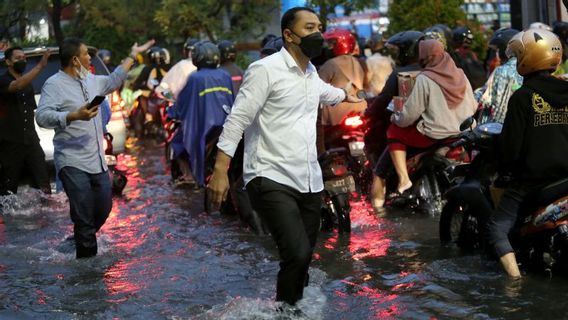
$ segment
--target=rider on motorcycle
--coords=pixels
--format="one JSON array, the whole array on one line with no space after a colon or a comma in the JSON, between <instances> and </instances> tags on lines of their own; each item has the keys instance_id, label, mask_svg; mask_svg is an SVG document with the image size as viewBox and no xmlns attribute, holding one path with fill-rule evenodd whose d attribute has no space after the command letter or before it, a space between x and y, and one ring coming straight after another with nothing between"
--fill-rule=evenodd
<instances>
[{"instance_id":1,"label":"rider on motorcycle","mask_svg":"<svg viewBox=\"0 0 568 320\"><path fill-rule=\"evenodd\" d=\"M367 97L376 97L383 89L387 79L392 72L395 64L393 60L388 55L383 55L385 48L385 41L382 36L378 34L374 34L371 38L368 45L372 53L370 57L366 59L367 71L367 85L365 89Z\"/></svg>"},{"instance_id":2,"label":"rider on motorcycle","mask_svg":"<svg viewBox=\"0 0 568 320\"><path fill-rule=\"evenodd\" d=\"M473 43L474 36L471 30L465 26L461 26L453 29L453 44L455 48L453 58L457 66L463 70L471 84L472 88L476 89L482 86L486 80L486 73L484 65L479 59L471 47Z\"/></svg>"},{"instance_id":3,"label":"rider on motorcycle","mask_svg":"<svg viewBox=\"0 0 568 320\"><path fill-rule=\"evenodd\" d=\"M398 96L398 76L399 72L418 71L422 68L418 63L418 42L424 39L424 35L422 32L414 31L404 31L394 35L386 42L386 48L396 64L394 71L390 74L382 91L373 101L368 107L365 112L365 117L368 119L369 127L365 137L365 147L370 157L374 162L382 153L386 145L386 131L390 122L390 116L392 112L387 109L394 96Z\"/></svg>"},{"instance_id":4,"label":"rider on motorcycle","mask_svg":"<svg viewBox=\"0 0 568 320\"><path fill-rule=\"evenodd\" d=\"M164 77L156 89L156 91L166 97L176 99L187 82L189 75L197 69L192 62L192 53L195 47L195 45L199 40L192 38L188 38L184 44L183 52L185 58L181 60L170 69Z\"/></svg>"},{"instance_id":5,"label":"rider on motorcycle","mask_svg":"<svg viewBox=\"0 0 568 320\"><path fill-rule=\"evenodd\" d=\"M234 95L236 96L240 87L244 73L242 69L235 64L237 53L235 46L232 41L226 40L222 40L218 42L218 46L221 56L221 64L220 68L228 72L231 77L233 84Z\"/></svg>"},{"instance_id":6,"label":"rider on motorcycle","mask_svg":"<svg viewBox=\"0 0 568 320\"><path fill-rule=\"evenodd\" d=\"M323 64L319 70L319 76L323 81L331 84L336 87L344 87L350 83L358 90L363 90L365 75L364 71L357 59L352 55L356 44L356 40L352 33L347 30L339 29L334 29L324 33L323 37L327 42L329 47L333 51L334 57ZM331 142L329 138L337 125L341 124L342 119L348 114L353 112L360 113L366 109L367 104L364 100L357 103L342 102L333 107L324 105L320 110L318 118L318 136L317 140L318 154L321 154L329 148L328 143Z\"/></svg>"},{"instance_id":7,"label":"rider on motorcycle","mask_svg":"<svg viewBox=\"0 0 568 320\"><path fill-rule=\"evenodd\" d=\"M500 173L511 173L514 181L505 192L495 212L489 217L488 232L488 242L495 251L503 267L509 276L516 278L521 276L513 249L508 237L516 222L532 207L531 202L534 198L531 193L561 178L568 177L568 164L566 157L568 150L568 83L551 75L562 60L562 44L556 35L545 29L528 29L513 37L507 48L507 55L517 57L517 70L524 78L523 85L509 98L508 109L499 143Z\"/></svg>"},{"instance_id":8,"label":"rider on motorcycle","mask_svg":"<svg viewBox=\"0 0 568 320\"><path fill-rule=\"evenodd\" d=\"M406 156L408 147L419 149L427 149L439 141L460 133L459 127L462 122L473 115L477 108L471 87L462 70L456 67L454 62L438 40L429 39L419 42L419 60L424 70L418 75L414 86L402 109L396 108L391 118L392 123L387 131L388 151L383 152L374 172L377 177L373 186L373 205L376 211L384 211L383 207L385 196L385 178L393 163L398 177L397 193L401 194L412 186L407 170Z\"/></svg>"},{"instance_id":9,"label":"rider on motorcycle","mask_svg":"<svg viewBox=\"0 0 568 320\"><path fill-rule=\"evenodd\" d=\"M503 122L507 111L507 105L510 97L522 84L523 78L516 70L517 59L513 57L510 58L505 54L508 42L520 31L510 28L504 28L495 32L490 40L489 45L497 51L501 64L493 72L484 86L476 90L475 95L480 104L482 109L480 119L480 124L488 122Z\"/></svg>"},{"instance_id":10,"label":"rider on motorcycle","mask_svg":"<svg viewBox=\"0 0 568 320\"><path fill-rule=\"evenodd\" d=\"M143 69L133 85L134 90L140 90L141 94L138 98L139 102L139 106L144 116L142 121L146 122L150 122L154 121L154 115L148 112L148 100L152 92L161 81L167 72L164 68L166 64L167 54L165 50L159 47L153 47L149 49L147 54L149 62ZM138 130L137 135L142 136L141 126L137 126Z\"/></svg>"},{"instance_id":11,"label":"rider on motorcycle","mask_svg":"<svg viewBox=\"0 0 568 320\"><path fill-rule=\"evenodd\" d=\"M176 117L182 121L183 139L184 150L177 150L178 154L185 151L189 156L193 176L198 186L205 186L204 170L205 166L205 150L206 138L211 129L222 126L229 112L234 100L231 76L226 72L218 68L220 61L220 53L218 47L209 41L201 41L196 43L192 58L193 63L198 70L191 74L186 85L182 90L174 106Z\"/></svg>"},{"instance_id":12,"label":"rider on motorcycle","mask_svg":"<svg viewBox=\"0 0 568 320\"><path fill-rule=\"evenodd\" d=\"M394 35L386 42L386 47L390 55L394 60L396 64L394 71L390 74L384 87L380 94L376 97L366 110L365 115L369 128L365 136L365 147L370 158L374 164L386 148L386 133L387 129L390 124L390 117L392 113L387 108L392 101L393 97L399 95L398 86L398 76L399 72L418 71L422 68L418 62L418 43L424 39L424 33L416 31L404 31ZM383 186L378 184L378 178L375 174L373 177L373 186L371 192L371 201L374 207L381 211L384 203L384 198L379 198L375 195L385 192L376 189Z\"/></svg>"}]
</instances>

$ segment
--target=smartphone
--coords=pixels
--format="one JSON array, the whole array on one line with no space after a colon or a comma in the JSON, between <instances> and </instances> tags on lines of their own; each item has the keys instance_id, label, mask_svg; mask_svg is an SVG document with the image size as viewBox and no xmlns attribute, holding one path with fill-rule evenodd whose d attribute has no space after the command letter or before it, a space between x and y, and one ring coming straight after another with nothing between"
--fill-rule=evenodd
<instances>
[{"instance_id":1,"label":"smartphone","mask_svg":"<svg viewBox=\"0 0 568 320\"><path fill-rule=\"evenodd\" d=\"M105 97L106 96L96 96L90 103L88 109L91 109L99 105L104 101Z\"/></svg>"}]
</instances>

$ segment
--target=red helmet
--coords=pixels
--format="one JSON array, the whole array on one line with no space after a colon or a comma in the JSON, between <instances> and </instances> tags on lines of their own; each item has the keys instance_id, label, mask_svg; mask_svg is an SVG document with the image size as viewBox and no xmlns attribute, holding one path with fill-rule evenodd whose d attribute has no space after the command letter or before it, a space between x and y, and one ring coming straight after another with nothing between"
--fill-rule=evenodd
<instances>
[{"instance_id":1,"label":"red helmet","mask_svg":"<svg viewBox=\"0 0 568 320\"><path fill-rule=\"evenodd\" d=\"M333 52L334 56L349 54L353 53L354 47L355 49L356 40L354 36L350 31L343 29L333 29L324 33L323 37L327 42L330 48Z\"/></svg>"}]
</instances>

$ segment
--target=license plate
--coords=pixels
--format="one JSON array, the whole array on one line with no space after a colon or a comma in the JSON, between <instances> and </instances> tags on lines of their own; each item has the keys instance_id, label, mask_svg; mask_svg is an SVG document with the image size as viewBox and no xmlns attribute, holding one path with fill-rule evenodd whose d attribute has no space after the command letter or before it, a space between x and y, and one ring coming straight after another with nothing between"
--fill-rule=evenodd
<instances>
[{"instance_id":1,"label":"license plate","mask_svg":"<svg viewBox=\"0 0 568 320\"><path fill-rule=\"evenodd\" d=\"M112 155L105 155L105 160L107 164L107 166L113 166L117 164L117 161L116 156Z\"/></svg>"},{"instance_id":2,"label":"license plate","mask_svg":"<svg viewBox=\"0 0 568 320\"><path fill-rule=\"evenodd\" d=\"M350 175L345 177L326 181L324 182L325 190L333 194L341 194L348 193L356 191L354 178Z\"/></svg>"},{"instance_id":3,"label":"license plate","mask_svg":"<svg viewBox=\"0 0 568 320\"><path fill-rule=\"evenodd\" d=\"M364 154L364 150L365 144L363 141L351 141L353 142L349 142L349 146L350 154L353 156L358 156Z\"/></svg>"}]
</instances>

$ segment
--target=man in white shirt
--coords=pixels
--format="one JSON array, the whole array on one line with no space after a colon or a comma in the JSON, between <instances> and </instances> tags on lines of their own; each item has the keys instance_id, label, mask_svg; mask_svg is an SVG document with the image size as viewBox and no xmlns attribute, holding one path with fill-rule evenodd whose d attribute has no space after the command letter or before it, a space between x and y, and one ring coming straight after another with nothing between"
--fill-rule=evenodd
<instances>
[{"instance_id":1,"label":"man in white shirt","mask_svg":"<svg viewBox=\"0 0 568 320\"><path fill-rule=\"evenodd\" d=\"M308 270L320 225L321 193L323 189L322 173L317 159L316 144L316 118L319 104L334 105L344 100L355 102L361 101L349 93L351 84L345 89L338 89L322 81L310 60L321 53L323 41L321 33L322 24L313 10L303 7L289 9L282 17L281 25L284 48L277 53L251 64L244 76L244 80L231 111L224 125L224 129L217 145L219 149L213 175L208 185L208 191L213 207L218 207L226 197L229 185L227 171L231 160L244 131L245 135L244 180L254 208L266 223L278 247L281 261L278 275L276 300L293 305L302 298L303 290L308 280Z\"/></svg>"}]
</instances>

